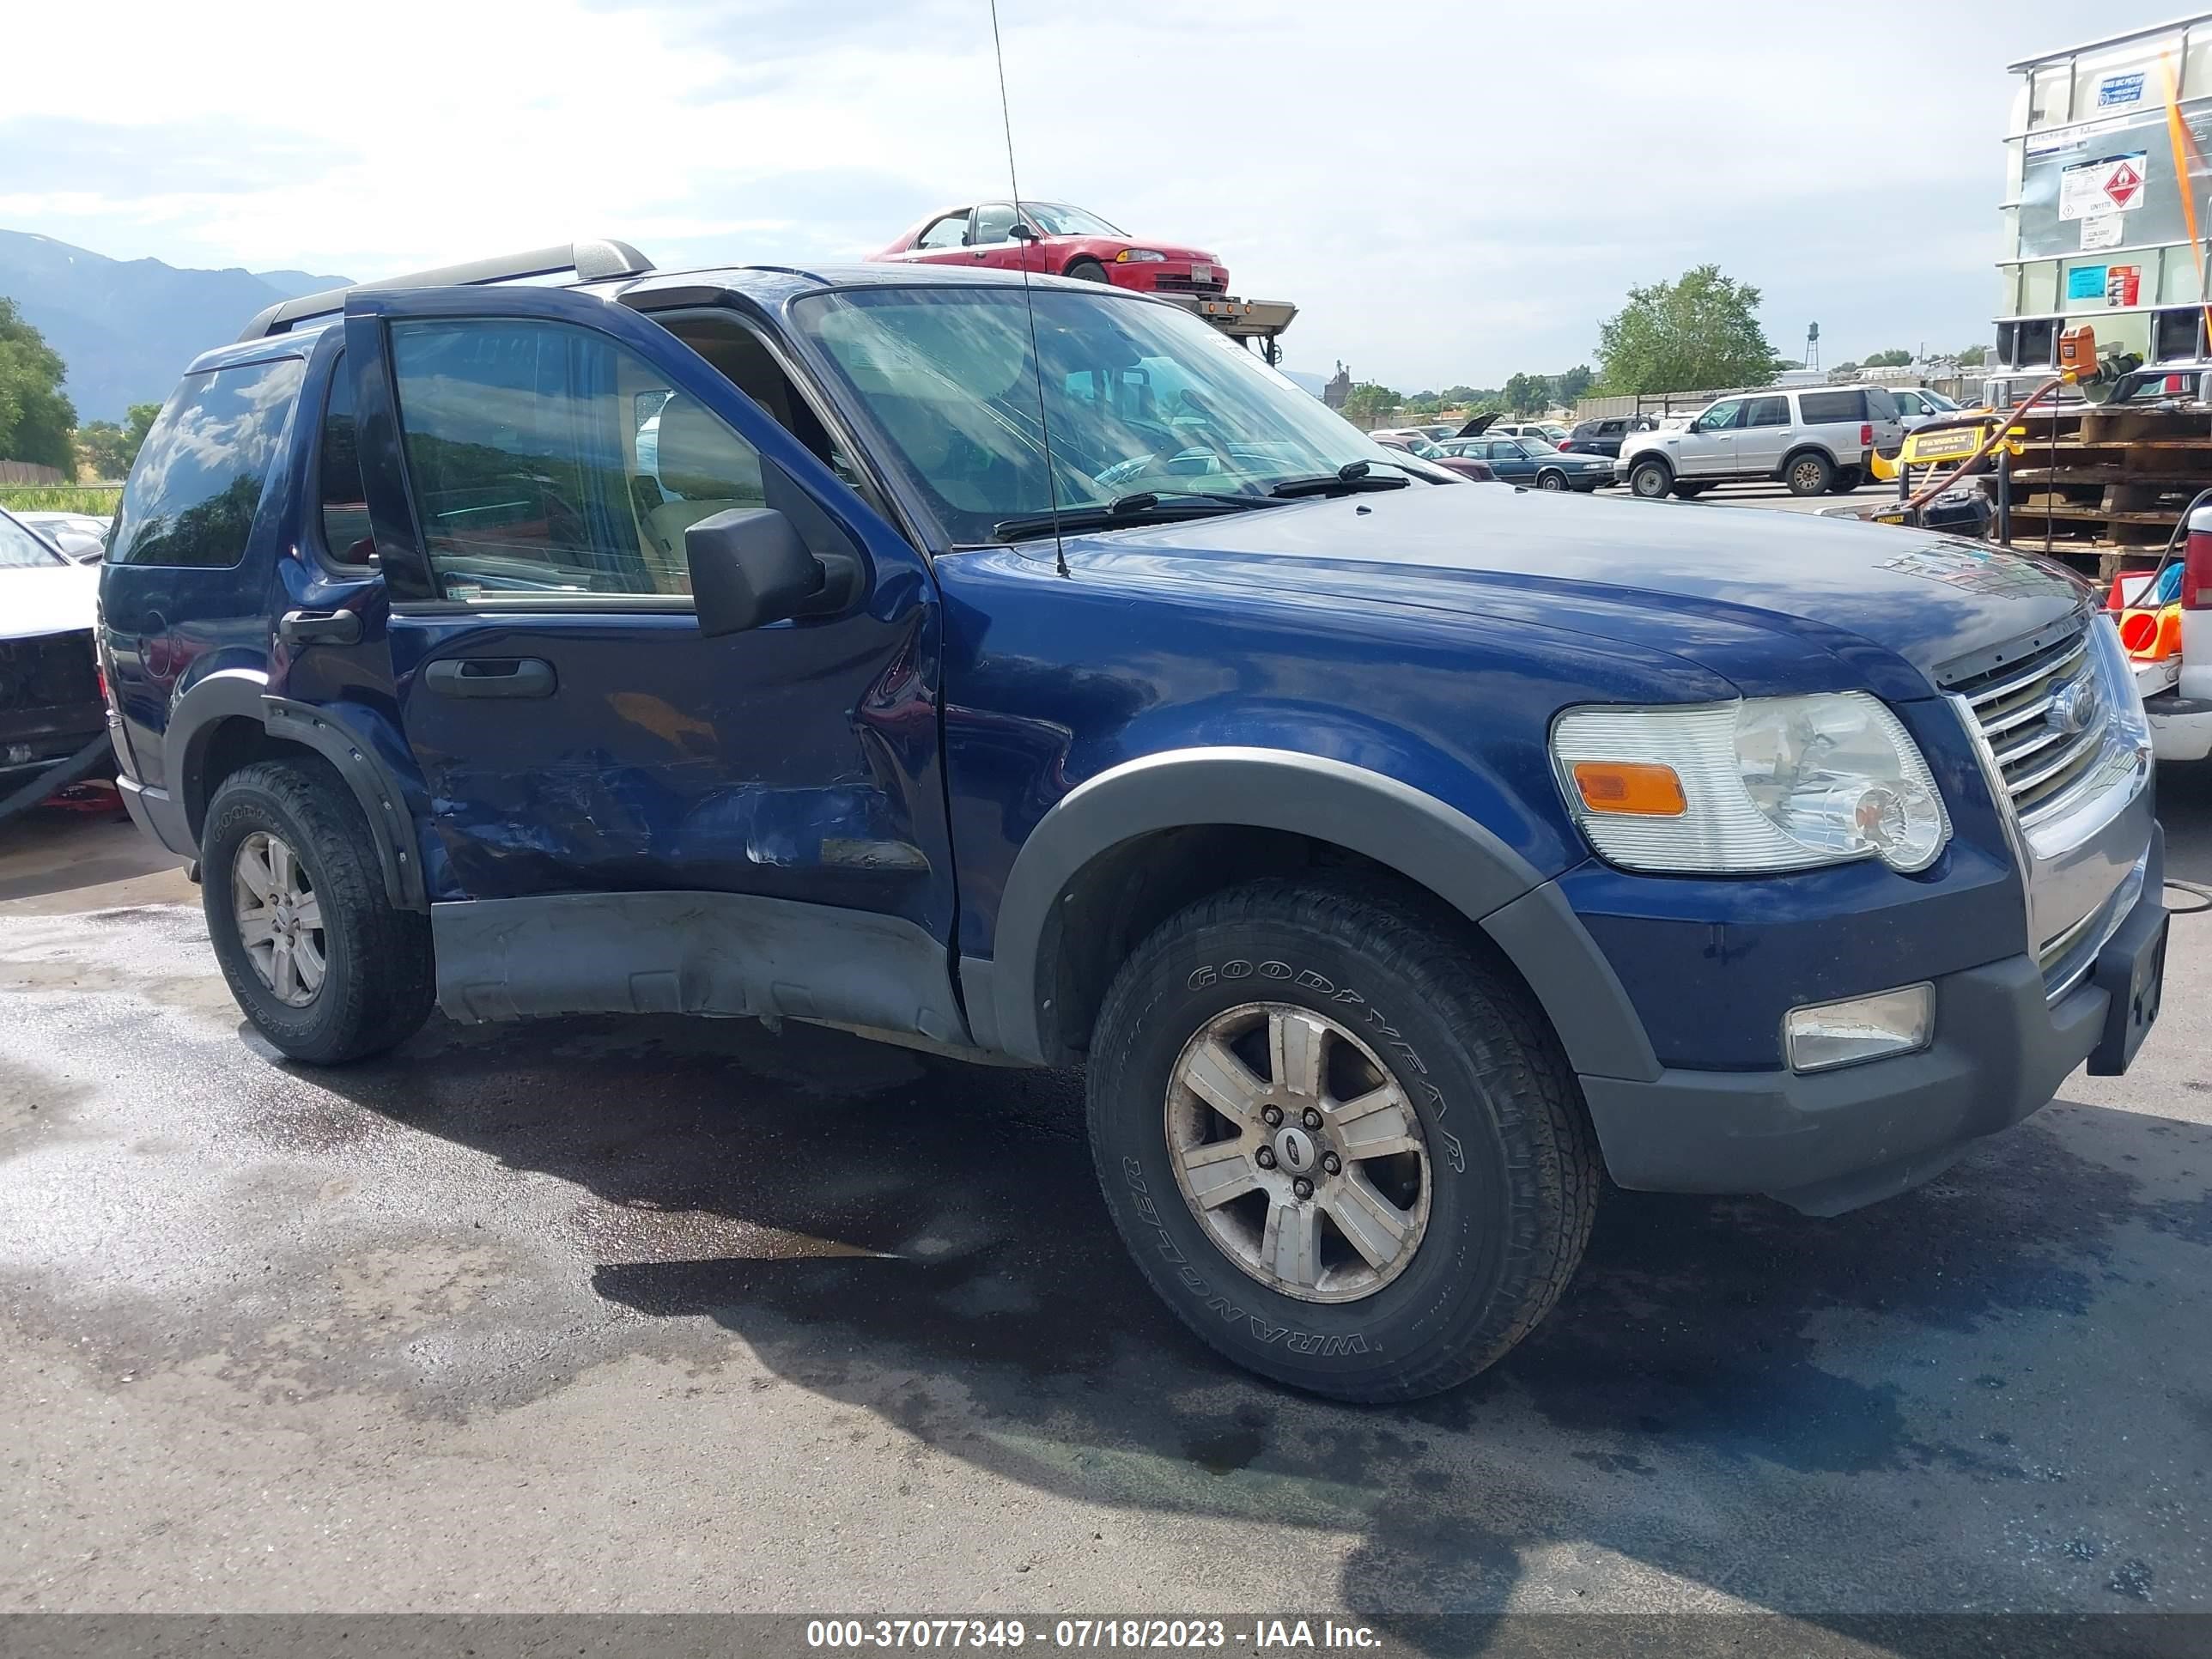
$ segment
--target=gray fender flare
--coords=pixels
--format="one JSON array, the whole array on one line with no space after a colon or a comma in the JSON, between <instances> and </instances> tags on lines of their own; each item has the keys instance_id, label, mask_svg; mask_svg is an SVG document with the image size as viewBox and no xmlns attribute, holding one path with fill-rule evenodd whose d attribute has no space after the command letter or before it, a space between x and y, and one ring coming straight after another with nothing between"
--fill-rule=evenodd
<instances>
[{"instance_id":1,"label":"gray fender flare","mask_svg":"<svg viewBox=\"0 0 2212 1659\"><path fill-rule=\"evenodd\" d=\"M1140 835L1184 826L1224 824L1286 830L1349 848L1428 888L1484 928L1536 993L1577 1072L1653 1079L1660 1069L1645 1032L1618 978L1556 887L1491 830L1462 811L1396 779L1338 760L1274 749L1224 747L1173 750L1127 762L1085 781L1048 811L1018 853L999 905L992 959L963 958L961 977L971 1027L983 1046L1046 1064L1041 1019L1040 956L1053 908L1080 869L1109 848Z\"/></svg>"},{"instance_id":2,"label":"gray fender flare","mask_svg":"<svg viewBox=\"0 0 2212 1659\"><path fill-rule=\"evenodd\" d=\"M428 910L428 898L414 843L411 821L398 788L372 750L318 709L269 695L266 675L252 669L222 669L189 686L172 708L164 737L165 774L179 811L198 795L210 739L221 721L233 717L251 720L270 737L312 749L329 762L352 789L367 819L390 902L404 909ZM204 824L195 817L186 826L195 846Z\"/></svg>"}]
</instances>

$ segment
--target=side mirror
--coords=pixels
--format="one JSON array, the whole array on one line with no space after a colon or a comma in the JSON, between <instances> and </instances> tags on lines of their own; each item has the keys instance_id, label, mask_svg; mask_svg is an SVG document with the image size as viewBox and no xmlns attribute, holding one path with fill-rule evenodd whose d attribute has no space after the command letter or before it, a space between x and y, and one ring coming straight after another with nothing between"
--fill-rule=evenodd
<instances>
[{"instance_id":1,"label":"side mirror","mask_svg":"<svg viewBox=\"0 0 2212 1659\"><path fill-rule=\"evenodd\" d=\"M793 616L824 586L825 568L808 550L788 517L773 508L731 508L702 520L685 529L685 550L701 634L709 638L748 630Z\"/></svg>"},{"instance_id":2,"label":"side mirror","mask_svg":"<svg viewBox=\"0 0 2212 1659\"><path fill-rule=\"evenodd\" d=\"M1037 232L1026 222L1018 221L1010 227L1007 235L1010 240L1027 242L1035 242L1041 240Z\"/></svg>"}]
</instances>

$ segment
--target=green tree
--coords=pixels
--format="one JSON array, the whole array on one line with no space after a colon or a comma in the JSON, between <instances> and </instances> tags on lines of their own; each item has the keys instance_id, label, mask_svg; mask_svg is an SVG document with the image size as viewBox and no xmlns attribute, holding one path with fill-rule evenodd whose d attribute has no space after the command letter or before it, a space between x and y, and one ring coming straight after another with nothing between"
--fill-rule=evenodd
<instances>
[{"instance_id":1,"label":"green tree","mask_svg":"<svg viewBox=\"0 0 2212 1659\"><path fill-rule=\"evenodd\" d=\"M1348 390L1342 413L1355 422L1381 422L1395 412L1402 399L1396 391L1373 382L1358 382Z\"/></svg>"},{"instance_id":2,"label":"green tree","mask_svg":"<svg viewBox=\"0 0 2212 1659\"><path fill-rule=\"evenodd\" d=\"M1832 372L1838 374L1848 374L1855 372L1862 366L1854 359L1837 365Z\"/></svg>"},{"instance_id":3,"label":"green tree","mask_svg":"<svg viewBox=\"0 0 2212 1659\"><path fill-rule=\"evenodd\" d=\"M117 482L125 478L161 408L158 403L131 404L127 412L127 428L106 421L94 421L77 429L77 441L98 481Z\"/></svg>"},{"instance_id":4,"label":"green tree","mask_svg":"<svg viewBox=\"0 0 2212 1659\"><path fill-rule=\"evenodd\" d=\"M1614 394L1716 388L1763 382L1773 371L1777 358L1757 319L1760 290L1726 276L1713 264L1695 266L1676 281L1631 289L1625 307L1601 325L1599 353L1602 385Z\"/></svg>"},{"instance_id":5,"label":"green tree","mask_svg":"<svg viewBox=\"0 0 2212 1659\"><path fill-rule=\"evenodd\" d=\"M1983 344L1975 344L1961 349L1957 355L1957 361L1961 367L1981 367L1987 362L1989 348Z\"/></svg>"},{"instance_id":6,"label":"green tree","mask_svg":"<svg viewBox=\"0 0 2212 1659\"><path fill-rule=\"evenodd\" d=\"M1550 385L1547 377L1517 372L1507 380L1499 394L1504 404L1516 415L1528 415L1545 408L1550 401Z\"/></svg>"},{"instance_id":7,"label":"green tree","mask_svg":"<svg viewBox=\"0 0 2212 1659\"><path fill-rule=\"evenodd\" d=\"M75 408L59 388L65 372L64 362L37 331L21 319L13 301L0 297L0 458L56 467L74 479L76 458L70 435L76 423Z\"/></svg>"},{"instance_id":8,"label":"green tree","mask_svg":"<svg viewBox=\"0 0 2212 1659\"><path fill-rule=\"evenodd\" d=\"M1555 377L1553 389L1555 400L1564 405L1571 406L1587 394L1597 378L1594 371L1589 365L1577 365Z\"/></svg>"},{"instance_id":9,"label":"green tree","mask_svg":"<svg viewBox=\"0 0 2212 1659\"><path fill-rule=\"evenodd\" d=\"M1861 367L1872 368L1906 367L1913 362L1913 354L1908 349L1894 348L1872 353L1862 362Z\"/></svg>"}]
</instances>

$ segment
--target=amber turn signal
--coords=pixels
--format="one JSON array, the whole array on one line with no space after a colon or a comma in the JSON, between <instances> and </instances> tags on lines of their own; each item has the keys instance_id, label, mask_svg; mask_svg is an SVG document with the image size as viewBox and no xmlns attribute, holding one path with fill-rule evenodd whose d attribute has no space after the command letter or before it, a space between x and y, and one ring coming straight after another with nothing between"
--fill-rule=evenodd
<instances>
[{"instance_id":1,"label":"amber turn signal","mask_svg":"<svg viewBox=\"0 0 2212 1659\"><path fill-rule=\"evenodd\" d=\"M1590 811L1621 815L1680 817L1687 809L1680 779L1672 768L1656 763L1582 762L1573 764L1571 775L1584 805Z\"/></svg>"}]
</instances>

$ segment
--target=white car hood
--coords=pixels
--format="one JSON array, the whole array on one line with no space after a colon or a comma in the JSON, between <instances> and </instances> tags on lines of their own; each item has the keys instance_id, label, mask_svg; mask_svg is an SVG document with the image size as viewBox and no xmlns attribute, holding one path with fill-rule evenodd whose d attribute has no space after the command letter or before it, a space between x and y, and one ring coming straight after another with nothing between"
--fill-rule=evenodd
<instances>
[{"instance_id":1,"label":"white car hood","mask_svg":"<svg viewBox=\"0 0 2212 1659\"><path fill-rule=\"evenodd\" d=\"M56 633L91 630L95 623L100 568L95 565L69 564L24 568L0 568L0 640L25 638Z\"/></svg>"}]
</instances>

